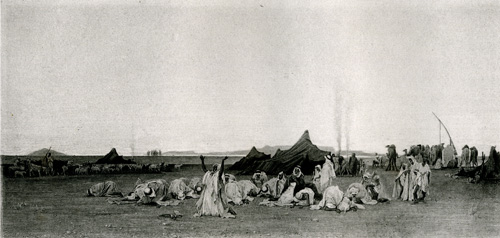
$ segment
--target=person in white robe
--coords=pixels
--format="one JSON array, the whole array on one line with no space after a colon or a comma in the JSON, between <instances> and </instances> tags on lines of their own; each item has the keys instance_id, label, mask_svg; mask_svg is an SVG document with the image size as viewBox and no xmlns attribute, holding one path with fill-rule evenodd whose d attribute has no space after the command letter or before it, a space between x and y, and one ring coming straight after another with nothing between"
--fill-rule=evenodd
<instances>
[{"instance_id":1,"label":"person in white robe","mask_svg":"<svg viewBox=\"0 0 500 238\"><path fill-rule=\"evenodd\" d=\"M393 198L400 199L404 201L408 201L410 191L409 182L410 182L409 177L410 170L408 169L408 165L405 163L401 166L399 174L396 176L394 185L393 190L393 195L392 193Z\"/></svg>"},{"instance_id":2,"label":"person in white robe","mask_svg":"<svg viewBox=\"0 0 500 238\"><path fill-rule=\"evenodd\" d=\"M123 196L123 195L119 190L115 182L111 181L108 181L99 183L92 185L87 191L87 196L101 197L118 196Z\"/></svg>"},{"instance_id":3,"label":"person in white robe","mask_svg":"<svg viewBox=\"0 0 500 238\"><path fill-rule=\"evenodd\" d=\"M372 199L378 200L376 201L380 203L388 202L390 201L389 197L386 192L385 187L381 181L380 175L376 174L374 175L373 175L372 179L374 187L373 188L374 193L372 197Z\"/></svg>"},{"instance_id":4,"label":"person in white robe","mask_svg":"<svg viewBox=\"0 0 500 238\"><path fill-rule=\"evenodd\" d=\"M186 184L190 181L186 178L179 178L181 179L176 179L171 182L168 191L172 197L179 200L183 200L187 198L199 198L199 195L195 193L193 189Z\"/></svg>"},{"instance_id":5,"label":"person in white robe","mask_svg":"<svg viewBox=\"0 0 500 238\"><path fill-rule=\"evenodd\" d=\"M236 205L242 205L243 203L242 193L237 183L234 179L228 177L226 180L225 189L225 193L227 197L227 202Z\"/></svg>"},{"instance_id":6,"label":"person in white robe","mask_svg":"<svg viewBox=\"0 0 500 238\"><path fill-rule=\"evenodd\" d=\"M246 203L253 201L255 196L256 197L259 194L260 190L254 183L249 180L239 180L241 181L237 181L237 184L241 193L241 197L243 202Z\"/></svg>"},{"instance_id":7,"label":"person in white robe","mask_svg":"<svg viewBox=\"0 0 500 238\"><path fill-rule=\"evenodd\" d=\"M377 204L377 201L372 199L370 195L368 193L365 187L360 183L352 183L348 188L346 191L345 196L352 200L354 203L359 204L364 204L373 205Z\"/></svg>"},{"instance_id":8,"label":"person in white robe","mask_svg":"<svg viewBox=\"0 0 500 238\"><path fill-rule=\"evenodd\" d=\"M409 183L409 187L410 189L409 194L408 201L415 201L413 200L417 198L414 197L414 192L413 192L415 187L417 174L421 166L421 164L415 161L415 159L410 157L408 159L410 163Z\"/></svg>"},{"instance_id":9,"label":"person in white robe","mask_svg":"<svg viewBox=\"0 0 500 238\"><path fill-rule=\"evenodd\" d=\"M154 204L154 203L158 204L163 201L167 200L168 190L169 184L163 179L156 179L143 181L139 178L136 182L136 185L133 192L129 194L126 198L128 200L137 200L137 204Z\"/></svg>"},{"instance_id":10,"label":"person in white robe","mask_svg":"<svg viewBox=\"0 0 500 238\"><path fill-rule=\"evenodd\" d=\"M201 178L197 177L193 177L189 182L188 186L193 190L195 194L200 195L202 191L203 187L201 182Z\"/></svg>"},{"instance_id":11,"label":"person in white robe","mask_svg":"<svg viewBox=\"0 0 500 238\"><path fill-rule=\"evenodd\" d=\"M338 186L329 186L324 192L321 200L318 205L311 205L310 210L318 210L322 209L327 211L331 211L346 212L353 208L360 209L364 209L364 206L352 202L349 198L344 196L344 193L340 190Z\"/></svg>"},{"instance_id":12,"label":"person in white robe","mask_svg":"<svg viewBox=\"0 0 500 238\"><path fill-rule=\"evenodd\" d=\"M313 177L312 182L318 189L318 191L320 187L321 171L321 165L316 165L313 172Z\"/></svg>"},{"instance_id":13,"label":"person in white robe","mask_svg":"<svg viewBox=\"0 0 500 238\"><path fill-rule=\"evenodd\" d=\"M428 162L428 160L424 160L420 167L416 172L415 185L413 192L414 202L417 203L421 201L424 201L425 198L428 193L428 187L429 189L431 171ZM419 199L418 195L419 191L422 195Z\"/></svg>"},{"instance_id":14,"label":"person in white robe","mask_svg":"<svg viewBox=\"0 0 500 238\"><path fill-rule=\"evenodd\" d=\"M266 182L261 188L259 196L268 197L272 200L276 200L280 197L283 192L285 185L286 181L286 177L285 177L283 172L281 171L276 178L273 178Z\"/></svg>"},{"instance_id":15,"label":"person in white robe","mask_svg":"<svg viewBox=\"0 0 500 238\"><path fill-rule=\"evenodd\" d=\"M325 162L322 167L320 173L319 184L319 188L317 184L316 186L320 195L324 190L330 186L334 185L334 181L336 177L334 164L333 159L331 155L326 155L325 158Z\"/></svg>"},{"instance_id":16,"label":"person in white robe","mask_svg":"<svg viewBox=\"0 0 500 238\"><path fill-rule=\"evenodd\" d=\"M207 216L213 216L225 218L235 218L236 213L229 206L227 202L227 198L225 193L224 174L224 161L228 159L226 156L222 161L221 165L217 164L213 164L212 170L208 171L204 163L204 157L200 156L202 164L202 168L205 173L202 180L202 183L204 187L200 197L196 204L197 211L194 217Z\"/></svg>"}]
</instances>

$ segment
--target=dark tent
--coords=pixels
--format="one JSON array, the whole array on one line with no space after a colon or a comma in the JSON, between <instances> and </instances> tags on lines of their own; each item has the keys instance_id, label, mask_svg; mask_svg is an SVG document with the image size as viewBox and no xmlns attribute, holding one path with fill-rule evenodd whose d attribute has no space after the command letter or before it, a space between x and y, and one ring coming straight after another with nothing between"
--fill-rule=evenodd
<instances>
[{"instance_id":1,"label":"dark tent","mask_svg":"<svg viewBox=\"0 0 500 238\"><path fill-rule=\"evenodd\" d=\"M297 142L288 150L278 150L272 158L260 161L255 161L253 167L248 169L252 171L259 170L264 171L269 174L278 174L281 170L286 174L291 174L294 167L300 165L304 174L312 174L315 165L322 164L325 162L324 156L331 152L321 150L311 142L307 129Z\"/></svg>"},{"instance_id":2,"label":"dark tent","mask_svg":"<svg viewBox=\"0 0 500 238\"><path fill-rule=\"evenodd\" d=\"M246 169L251 168L252 168L255 161L260 161L268 159L272 158L271 157L270 155L260 152L254 147L252 147L252 148L248 154L237 162L232 165L229 169L232 170L242 170L241 174L250 174L254 172Z\"/></svg>"},{"instance_id":3,"label":"dark tent","mask_svg":"<svg viewBox=\"0 0 500 238\"><path fill-rule=\"evenodd\" d=\"M122 156L118 155L118 154L115 148L112 148L112 150L102 158L98 160L94 163L97 164L137 164L131 160L125 160Z\"/></svg>"},{"instance_id":4,"label":"dark tent","mask_svg":"<svg viewBox=\"0 0 500 238\"><path fill-rule=\"evenodd\" d=\"M500 177L500 156L497 152L495 147L493 145L490 150L490 153L488 159L480 166L481 168L481 173L480 175L481 179L499 179Z\"/></svg>"}]
</instances>

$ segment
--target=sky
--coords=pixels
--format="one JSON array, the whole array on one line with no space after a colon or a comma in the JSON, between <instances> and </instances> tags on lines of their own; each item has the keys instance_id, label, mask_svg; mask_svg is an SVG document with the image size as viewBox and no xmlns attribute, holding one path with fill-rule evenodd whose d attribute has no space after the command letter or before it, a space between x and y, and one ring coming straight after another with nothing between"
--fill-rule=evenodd
<instances>
[{"instance_id":1,"label":"sky","mask_svg":"<svg viewBox=\"0 0 500 238\"><path fill-rule=\"evenodd\" d=\"M489 152L489 147L500 143L500 3L492 1L333 1L312 3L299 1L149 1L8 1L2 1L1 18L1 154L24 154L49 146L66 154L101 155L114 148L122 155L143 154L152 149L167 151L191 150L199 152L240 150L267 145L293 145L307 129L314 144L374 152L386 152L385 145L395 144L399 151L413 144L439 144L439 124L432 112L436 113L447 127L457 148L474 145L481 151ZM449 142L444 129L441 134L442 142Z\"/></svg>"}]
</instances>

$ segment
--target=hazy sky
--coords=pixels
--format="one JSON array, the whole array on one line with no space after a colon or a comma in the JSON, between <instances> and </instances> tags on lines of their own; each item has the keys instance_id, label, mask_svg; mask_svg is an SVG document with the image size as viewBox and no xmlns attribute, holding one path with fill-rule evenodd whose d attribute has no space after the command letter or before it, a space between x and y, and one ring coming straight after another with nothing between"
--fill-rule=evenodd
<instances>
[{"instance_id":1,"label":"hazy sky","mask_svg":"<svg viewBox=\"0 0 500 238\"><path fill-rule=\"evenodd\" d=\"M317 3L266 1L223 1L216 3L181 1L177 2L145 1L44 1L2 1L1 154L21 154L49 146L68 154L105 154L114 146L120 154L141 153L157 148L163 150L225 151L272 145L292 145L307 128L314 144L338 148L337 137L341 136L343 150L348 136L349 148L384 153L386 144L395 144L399 151L411 144L436 144L439 140L439 125L432 112L436 113L448 127L456 145L461 148L464 144L475 145L482 151L500 143L500 4L496 1L375 1ZM448 137L442 130L443 143Z\"/></svg>"}]
</instances>

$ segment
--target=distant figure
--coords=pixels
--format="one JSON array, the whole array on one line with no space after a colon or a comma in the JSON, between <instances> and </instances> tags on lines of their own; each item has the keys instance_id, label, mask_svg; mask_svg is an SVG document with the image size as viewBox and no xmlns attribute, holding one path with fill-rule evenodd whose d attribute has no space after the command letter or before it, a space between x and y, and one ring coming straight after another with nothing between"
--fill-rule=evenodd
<instances>
[{"instance_id":1,"label":"distant figure","mask_svg":"<svg viewBox=\"0 0 500 238\"><path fill-rule=\"evenodd\" d=\"M202 181L204 188L199 199L196 204L197 214L196 212L195 217L206 216L213 216L225 218L235 218L236 213L231 209L227 203L227 198L225 193L224 176L224 161L228 159L227 155L222 161L221 164L214 164L211 171L207 170L204 161L204 157L200 156L203 171L205 172Z\"/></svg>"},{"instance_id":2,"label":"distant figure","mask_svg":"<svg viewBox=\"0 0 500 238\"><path fill-rule=\"evenodd\" d=\"M378 153L375 153L375 158L372 163L372 167L375 168L380 167L381 163L381 156L378 155Z\"/></svg>"},{"instance_id":3,"label":"distant figure","mask_svg":"<svg viewBox=\"0 0 500 238\"><path fill-rule=\"evenodd\" d=\"M470 155L470 151L468 145L465 145L462 149L462 154L460 158L459 165L459 167L469 167L470 165L470 159L469 161Z\"/></svg>"},{"instance_id":4,"label":"distant figure","mask_svg":"<svg viewBox=\"0 0 500 238\"><path fill-rule=\"evenodd\" d=\"M476 147L474 145L470 150L470 154L471 164L473 167L477 167L478 165L478 160L477 162L478 155L478 151Z\"/></svg>"},{"instance_id":5,"label":"distant figure","mask_svg":"<svg viewBox=\"0 0 500 238\"><path fill-rule=\"evenodd\" d=\"M387 156L389 160L388 167L387 165L386 171L396 171L397 169L396 161L397 159L396 146L392 144L393 145L388 145L386 146L388 151L387 154Z\"/></svg>"},{"instance_id":6,"label":"distant figure","mask_svg":"<svg viewBox=\"0 0 500 238\"><path fill-rule=\"evenodd\" d=\"M344 169L344 165L343 167L344 161L344 157L339 153L337 157L338 157L339 166L337 172L340 175L344 175L343 171Z\"/></svg>"},{"instance_id":7,"label":"distant figure","mask_svg":"<svg viewBox=\"0 0 500 238\"><path fill-rule=\"evenodd\" d=\"M352 153L351 157L349 159L349 169L352 176L358 176L360 168L360 163L358 159L357 158L355 153Z\"/></svg>"},{"instance_id":8,"label":"distant figure","mask_svg":"<svg viewBox=\"0 0 500 238\"><path fill-rule=\"evenodd\" d=\"M101 197L110 196L117 196L122 197L123 195L118 189L116 183L112 181L107 181L105 182L97 183L87 190L87 196Z\"/></svg>"}]
</instances>

